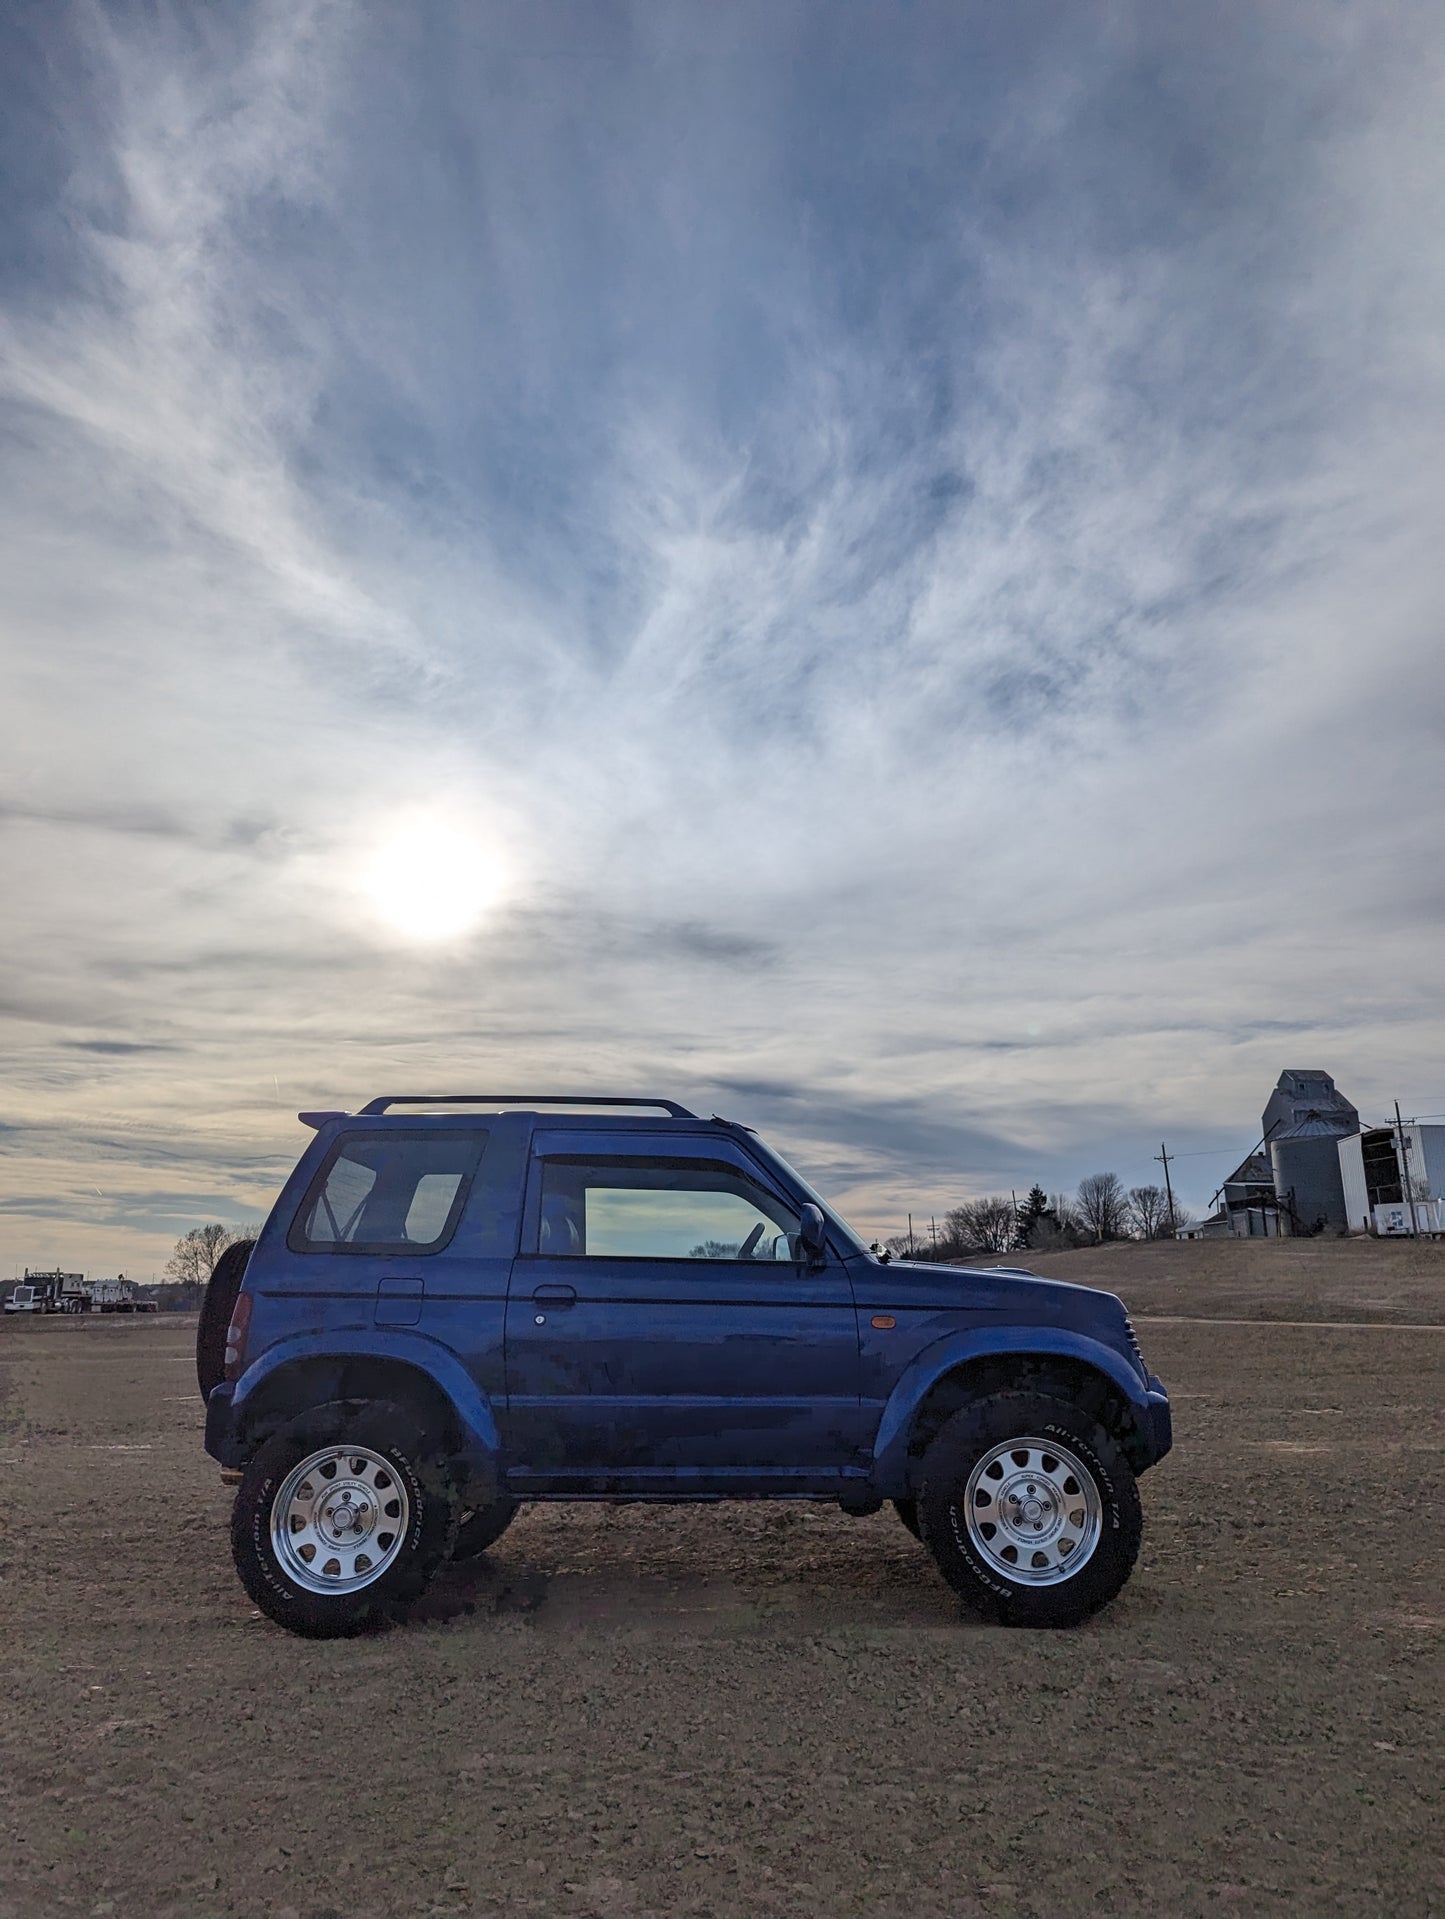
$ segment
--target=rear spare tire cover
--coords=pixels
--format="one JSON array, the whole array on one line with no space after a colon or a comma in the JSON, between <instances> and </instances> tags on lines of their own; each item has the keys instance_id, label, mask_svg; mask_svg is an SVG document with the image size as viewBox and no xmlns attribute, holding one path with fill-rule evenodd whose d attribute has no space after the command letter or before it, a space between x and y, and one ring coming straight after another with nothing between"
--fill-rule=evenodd
<instances>
[{"instance_id":1,"label":"rear spare tire cover","mask_svg":"<svg viewBox=\"0 0 1445 1919\"><path fill-rule=\"evenodd\" d=\"M223 1380L227 1330L246 1265L255 1242L241 1239L225 1250L214 1267L202 1307L197 1331L196 1360L198 1382L203 1399Z\"/></svg>"}]
</instances>

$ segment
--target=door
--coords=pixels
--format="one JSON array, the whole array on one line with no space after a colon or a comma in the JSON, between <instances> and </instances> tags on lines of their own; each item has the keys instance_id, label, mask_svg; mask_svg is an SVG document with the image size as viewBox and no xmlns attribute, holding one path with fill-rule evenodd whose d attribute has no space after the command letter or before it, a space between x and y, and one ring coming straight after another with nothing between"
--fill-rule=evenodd
<instances>
[{"instance_id":1,"label":"door","mask_svg":"<svg viewBox=\"0 0 1445 1919\"><path fill-rule=\"evenodd\" d=\"M831 1254L816 1270L802 1255L796 1206L742 1148L718 1136L556 1132L535 1135L520 1254L511 1271L506 1324L509 1453L518 1490L804 1490L824 1488L862 1471L859 1344L851 1287L841 1261Z\"/></svg>"}]
</instances>

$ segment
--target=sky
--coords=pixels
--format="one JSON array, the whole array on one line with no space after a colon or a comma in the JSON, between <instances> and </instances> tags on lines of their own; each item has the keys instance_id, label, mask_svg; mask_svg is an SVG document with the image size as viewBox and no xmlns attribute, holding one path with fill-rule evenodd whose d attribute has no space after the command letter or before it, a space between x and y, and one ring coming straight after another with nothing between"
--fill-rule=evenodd
<instances>
[{"instance_id":1,"label":"sky","mask_svg":"<svg viewBox=\"0 0 1445 1919\"><path fill-rule=\"evenodd\" d=\"M989 1191L1070 1188L1096 1170L1152 1183L1162 1141L1196 1211L1247 1149L1281 1068L1324 1068L1366 1115L1443 1113L1445 465L1445 26L1414 0L992 5L884 0L142 5L7 8L0 44L0 1278L32 1265L150 1277L188 1226L260 1219L309 1135L294 1115L394 1092L654 1092L755 1125L870 1237Z\"/></svg>"}]
</instances>

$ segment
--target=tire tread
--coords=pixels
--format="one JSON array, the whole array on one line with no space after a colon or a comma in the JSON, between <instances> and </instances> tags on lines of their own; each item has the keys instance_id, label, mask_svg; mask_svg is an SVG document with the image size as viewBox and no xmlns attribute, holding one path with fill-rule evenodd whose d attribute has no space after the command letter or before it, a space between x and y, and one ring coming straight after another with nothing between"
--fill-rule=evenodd
<instances>
[{"instance_id":1,"label":"tire tread","mask_svg":"<svg viewBox=\"0 0 1445 1919\"><path fill-rule=\"evenodd\" d=\"M297 1414L266 1441L247 1467L232 1511L231 1540L236 1569L252 1601L270 1618L299 1636L315 1638L347 1637L389 1620L419 1596L451 1553L460 1514L445 1463L431 1451L423 1422L401 1403L378 1401L335 1401ZM371 1587L333 1597L311 1592L292 1583L276 1561L269 1542L271 1500L290 1469L309 1450L348 1440L385 1453L407 1477L418 1509L412 1525L415 1541Z\"/></svg>"},{"instance_id":2,"label":"tire tread","mask_svg":"<svg viewBox=\"0 0 1445 1919\"><path fill-rule=\"evenodd\" d=\"M971 1609L995 1623L1040 1628L1075 1626L1111 1601L1128 1580L1139 1551L1143 1518L1134 1476L1116 1442L1099 1422L1070 1399L1035 1390L996 1392L960 1409L941 1428L924 1454L917 1505L920 1534L944 1576ZM1059 1429L1058 1436L1093 1469L1105 1507L1103 1535L1079 1573L1055 1586L1000 1585L995 1569L979 1569L959 1545L949 1518L952 1491L967 1479L979 1454L1009 1437L1046 1434L1051 1424Z\"/></svg>"}]
</instances>

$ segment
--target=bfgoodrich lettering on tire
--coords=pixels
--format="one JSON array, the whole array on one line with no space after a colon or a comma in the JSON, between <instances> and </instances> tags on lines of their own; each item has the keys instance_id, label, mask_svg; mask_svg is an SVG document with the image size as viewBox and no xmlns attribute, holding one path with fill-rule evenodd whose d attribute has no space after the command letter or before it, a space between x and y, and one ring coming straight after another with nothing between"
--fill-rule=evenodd
<instances>
[{"instance_id":1,"label":"bfgoodrich lettering on tire","mask_svg":"<svg viewBox=\"0 0 1445 1919\"><path fill-rule=\"evenodd\" d=\"M378 1401L327 1405L298 1416L260 1448L246 1469L232 1515L232 1548L239 1576L256 1605L277 1623L308 1638L347 1636L391 1614L419 1594L452 1548L457 1516L453 1492L416 1419L401 1405Z\"/></svg>"},{"instance_id":2,"label":"bfgoodrich lettering on tire","mask_svg":"<svg viewBox=\"0 0 1445 1919\"><path fill-rule=\"evenodd\" d=\"M1143 1521L1135 1478L1116 1443L1099 1424L1065 1399L1024 1391L997 1393L963 1408L944 1425L925 1453L917 1505L921 1534L945 1577L970 1607L996 1623L1036 1627L1075 1625L1109 1602L1127 1581L1138 1552Z\"/></svg>"}]
</instances>

